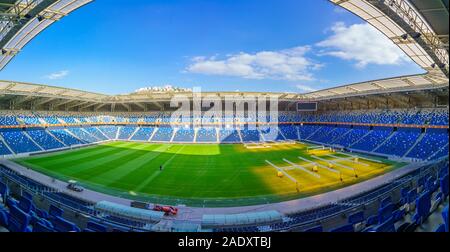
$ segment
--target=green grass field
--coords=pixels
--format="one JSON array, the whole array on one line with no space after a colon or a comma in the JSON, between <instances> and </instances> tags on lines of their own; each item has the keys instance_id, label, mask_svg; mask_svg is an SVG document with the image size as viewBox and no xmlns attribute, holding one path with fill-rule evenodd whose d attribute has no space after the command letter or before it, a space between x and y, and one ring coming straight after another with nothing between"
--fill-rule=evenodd
<instances>
[{"instance_id":1,"label":"green grass field","mask_svg":"<svg viewBox=\"0 0 450 252\"><path fill-rule=\"evenodd\" d=\"M309 196L337 189L375 177L403 166L400 164L385 160L380 163L361 159L358 164L351 160L339 160L339 157L349 157L345 155L322 150L307 152L307 146L302 144L291 144L273 145L266 148L250 148L244 145L193 145L159 144L124 142L112 142L96 146L14 160L20 164L50 176L66 181L73 179L88 188L121 197L139 200L146 200L162 204L183 204L191 206L206 206L210 207L250 205L276 202ZM314 167L298 157L314 160L311 154L326 160L336 160L340 165L334 165L332 169L341 172L341 176L320 166L316 176L286 162L286 160L310 170ZM286 176L278 177L278 170L265 161L267 161L282 169ZM328 162L316 159L317 164L329 166ZM355 168L358 178L354 174L348 167ZM164 170L160 171L159 165L163 165Z\"/></svg>"}]
</instances>

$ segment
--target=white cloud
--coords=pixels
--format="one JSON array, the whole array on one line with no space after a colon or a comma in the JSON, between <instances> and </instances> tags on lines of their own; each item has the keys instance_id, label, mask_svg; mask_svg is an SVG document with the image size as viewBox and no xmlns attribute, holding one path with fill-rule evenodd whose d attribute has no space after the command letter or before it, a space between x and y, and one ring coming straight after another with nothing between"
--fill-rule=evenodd
<instances>
[{"instance_id":1,"label":"white cloud","mask_svg":"<svg viewBox=\"0 0 450 252\"><path fill-rule=\"evenodd\" d=\"M302 84L298 84L297 86L296 84L296 88L304 92L314 92L318 90L307 85Z\"/></svg>"},{"instance_id":2,"label":"white cloud","mask_svg":"<svg viewBox=\"0 0 450 252\"><path fill-rule=\"evenodd\" d=\"M349 12L345 9L339 6L340 7L336 6L333 11L338 14L348 13Z\"/></svg>"},{"instance_id":3,"label":"white cloud","mask_svg":"<svg viewBox=\"0 0 450 252\"><path fill-rule=\"evenodd\" d=\"M294 81L309 81L314 79L312 71L319 69L321 65L313 62L304 55L312 49L308 46L304 46L278 51L262 51L254 54L242 53L232 55L228 55L223 59L217 59L217 56L211 57L196 57L192 59L192 64L187 67L186 72L201 74L212 75L232 76L250 79L272 79Z\"/></svg>"},{"instance_id":4,"label":"white cloud","mask_svg":"<svg viewBox=\"0 0 450 252\"><path fill-rule=\"evenodd\" d=\"M324 41L318 43L317 46L324 48L321 54L337 57L345 60L356 61L356 67L363 68L369 64L386 65L396 65L410 60L400 48L399 48L383 34L369 24L355 24L347 27L344 23L336 23L331 29L332 35Z\"/></svg>"},{"instance_id":5,"label":"white cloud","mask_svg":"<svg viewBox=\"0 0 450 252\"><path fill-rule=\"evenodd\" d=\"M49 74L50 75L44 76L48 79L53 80L57 80L62 79L69 75L70 72L67 70L64 70L57 72Z\"/></svg>"}]
</instances>

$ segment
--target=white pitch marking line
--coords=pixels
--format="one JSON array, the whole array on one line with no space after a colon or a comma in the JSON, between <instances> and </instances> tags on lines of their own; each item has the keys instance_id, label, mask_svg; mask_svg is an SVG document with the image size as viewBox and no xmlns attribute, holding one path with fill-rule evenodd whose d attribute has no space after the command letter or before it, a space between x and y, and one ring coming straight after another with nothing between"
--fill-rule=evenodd
<instances>
[{"instance_id":1,"label":"white pitch marking line","mask_svg":"<svg viewBox=\"0 0 450 252\"><path fill-rule=\"evenodd\" d=\"M285 159L282 160L290 164L298 169L299 169L309 174L310 175L315 177L319 179L322 177L316 173L312 172L301 166L291 162L289 160Z\"/></svg>"}]
</instances>

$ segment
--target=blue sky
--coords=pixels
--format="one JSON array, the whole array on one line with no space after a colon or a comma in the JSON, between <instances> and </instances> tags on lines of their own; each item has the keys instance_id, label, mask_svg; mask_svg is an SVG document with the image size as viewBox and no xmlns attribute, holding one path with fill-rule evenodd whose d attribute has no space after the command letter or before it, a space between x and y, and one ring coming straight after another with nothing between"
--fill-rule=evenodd
<instances>
[{"instance_id":1,"label":"blue sky","mask_svg":"<svg viewBox=\"0 0 450 252\"><path fill-rule=\"evenodd\" d=\"M354 15L336 7L326 0L97 0L56 23L33 40L0 74L1 79L54 85L110 94L124 94L145 87L170 85L187 88L200 87L205 91L265 91L302 93L356 82L423 72L384 36Z\"/></svg>"}]
</instances>

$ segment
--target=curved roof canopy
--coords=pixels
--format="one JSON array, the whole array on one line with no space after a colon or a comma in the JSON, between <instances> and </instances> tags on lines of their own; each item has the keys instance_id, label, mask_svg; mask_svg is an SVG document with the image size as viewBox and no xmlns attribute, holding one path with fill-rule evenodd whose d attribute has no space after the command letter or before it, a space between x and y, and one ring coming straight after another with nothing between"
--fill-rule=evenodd
<instances>
[{"instance_id":1,"label":"curved roof canopy","mask_svg":"<svg viewBox=\"0 0 450 252\"><path fill-rule=\"evenodd\" d=\"M66 16L70 13L90 2L94 0L0 0L0 60L0 71L13 59L15 55L21 51L23 47L41 32L55 22Z\"/></svg>"},{"instance_id":2,"label":"curved roof canopy","mask_svg":"<svg viewBox=\"0 0 450 252\"><path fill-rule=\"evenodd\" d=\"M441 40L448 52L449 49L448 45L449 41L449 0L410 0L411 3L431 27L436 34ZM444 21L447 20L447 22Z\"/></svg>"},{"instance_id":3,"label":"curved roof canopy","mask_svg":"<svg viewBox=\"0 0 450 252\"><path fill-rule=\"evenodd\" d=\"M237 93L217 92L213 94L221 97L227 95L255 95L274 96L286 100L322 100L371 94L443 88L448 88L449 55L448 50L448 0L328 0L352 12L372 25L383 33L398 46L413 60L425 70L426 74L371 81L338 87L305 94L279 93ZM0 0L0 47L2 48L0 56L0 70L32 39L51 24L93 0ZM157 100L170 100L174 95L181 94L192 97L192 92L147 92L113 96L71 89L6 81L0 81L0 95L15 95L29 97L43 97L49 99L61 99L98 103L111 103L144 102L150 99Z\"/></svg>"},{"instance_id":4,"label":"curved roof canopy","mask_svg":"<svg viewBox=\"0 0 450 252\"><path fill-rule=\"evenodd\" d=\"M280 100L296 101L303 100L319 101L338 98L397 92L438 89L443 88L448 88L448 79L430 74L424 74L365 82L338 87L305 94L285 93L249 92L203 92L202 96L213 96L223 98L230 96L238 96L242 97L251 96L276 97ZM155 91L141 92L119 95L108 95L72 89L43 85L6 81L0 81L0 95L9 95L20 96L24 99L34 99L38 98L53 99L64 99L83 102L90 102L99 104L110 103L129 103L159 101L170 101L174 96L182 95L188 98L192 98L195 94L189 91Z\"/></svg>"},{"instance_id":5,"label":"curved roof canopy","mask_svg":"<svg viewBox=\"0 0 450 252\"><path fill-rule=\"evenodd\" d=\"M442 0L416 0L333 0L330 1L348 10L369 23L380 31L398 46L415 62L426 71L434 75L445 75L448 79L449 67L449 53L445 48L445 44L441 39L442 35L433 30L439 28L439 32L445 32L445 26L447 26L447 37L448 35L448 13L446 19L444 14L432 19L431 26L427 21L426 16L422 16L420 10L425 14L425 8L431 7ZM428 5L423 3L428 1Z\"/></svg>"}]
</instances>

